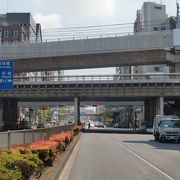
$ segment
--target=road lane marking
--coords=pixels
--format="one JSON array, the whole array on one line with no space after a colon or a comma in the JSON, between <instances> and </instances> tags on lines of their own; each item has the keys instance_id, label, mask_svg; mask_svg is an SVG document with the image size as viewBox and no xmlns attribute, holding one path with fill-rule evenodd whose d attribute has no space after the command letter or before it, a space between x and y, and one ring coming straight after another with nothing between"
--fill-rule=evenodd
<instances>
[{"instance_id":1,"label":"road lane marking","mask_svg":"<svg viewBox=\"0 0 180 180\"><path fill-rule=\"evenodd\" d=\"M135 156L150 166L154 169L156 170L171 180L176 180L174 179L165 173L161 170L159 169L155 166L143 158L133 151L131 150L127 147L118 141L116 140L115 142L122 147Z\"/></svg>"}]
</instances>

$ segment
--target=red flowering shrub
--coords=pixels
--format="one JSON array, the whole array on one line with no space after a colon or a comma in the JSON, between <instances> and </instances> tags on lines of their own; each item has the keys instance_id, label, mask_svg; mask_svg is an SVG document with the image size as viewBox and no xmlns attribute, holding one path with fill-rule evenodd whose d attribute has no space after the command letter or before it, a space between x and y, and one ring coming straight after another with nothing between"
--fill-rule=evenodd
<instances>
[{"instance_id":1,"label":"red flowering shrub","mask_svg":"<svg viewBox=\"0 0 180 180\"><path fill-rule=\"evenodd\" d=\"M74 136L74 132L72 131L68 131L64 132L65 137L67 137L69 141L69 142L73 140Z\"/></svg>"},{"instance_id":2,"label":"red flowering shrub","mask_svg":"<svg viewBox=\"0 0 180 180\"><path fill-rule=\"evenodd\" d=\"M77 125L73 128L74 136L78 135L81 130L82 130L83 126L81 125Z\"/></svg>"},{"instance_id":3,"label":"red flowering shrub","mask_svg":"<svg viewBox=\"0 0 180 180\"><path fill-rule=\"evenodd\" d=\"M58 149L62 152L63 150L64 152L66 147L70 142L70 140L71 142L74 136L72 131L68 131L66 132L62 132L59 134L55 135L49 138L51 139L48 140L52 141L60 143L59 144L59 148Z\"/></svg>"},{"instance_id":4,"label":"red flowering shrub","mask_svg":"<svg viewBox=\"0 0 180 180\"><path fill-rule=\"evenodd\" d=\"M49 138L50 141L58 142L61 143L64 139L58 134L56 135L55 135Z\"/></svg>"},{"instance_id":5,"label":"red flowering shrub","mask_svg":"<svg viewBox=\"0 0 180 180\"><path fill-rule=\"evenodd\" d=\"M61 132L60 134L54 135L47 140L39 140L26 147L22 144L17 145L15 144L11 146L11 150L7 151L0 151L0 179L4 180L11 179L28 179L32 174L36 176L35 177L39 178L41 174L43 165L46 166L52 166L52 164L56 156L58 150L61 152L65 150L67 145L73 140L74 136L75 135L79 133L81 127L80 126L76 126L72 131Z\"/></svg>"},{"instance_id":6,"label":"red flowering shrub","mask_svg":"<svg viewBox=\"0 0 180 180\"><path fill-rule=\"evenodd\" d=\"M29 148L30 148L32 153L34 153L38 154L40 160L42 160L44 164L44 166L52 166L52 164L56 156L58 145L59 147L59 143L58 142L54 142L49 140L40 140L38 141L37 141L30 145Z\"/></svg>"},{"instance_id":7,"label":"red flowering shrub","mask_svg":"<svg viewBox=\"0 0 180 180\"><path fill-rule=\"evenodd\" d=\"M16 149L14 148L24 147L24 144L14 144L10 146L12 147L10 148Z\"/></svg>"}]
</instances>

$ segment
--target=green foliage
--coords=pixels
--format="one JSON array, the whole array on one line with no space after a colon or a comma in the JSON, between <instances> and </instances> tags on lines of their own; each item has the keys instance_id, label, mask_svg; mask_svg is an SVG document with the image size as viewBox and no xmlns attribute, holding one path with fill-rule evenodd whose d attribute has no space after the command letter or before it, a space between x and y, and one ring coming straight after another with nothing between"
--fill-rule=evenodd
<instances>
[{"instance_id":1,"label":"green foliage","mask_svg":"<svg viewBox=\"0 0 180 180\"><path fill-rule=\"evenodd\" d=\"M4 179L11 180L9 179L16 180L23 179L27 179L32 175L34 170L40 165L43 163L39 160L39 159L37 154L33 154L30 152L22 151L22 147L20 151L20 149L18 149L2 152L0 152L0 175L1 173L4 180L6 180ZM20 153L23 152L23 154Z\"/></svg>"},{"instance_id":2,"label":"green foliage","mask_svg":"<svg viewBox=\"0 0 180 180\"><path fill-rule=\"evenodd\" d=\"M68 111L67 108L63 107L60 107L58 111L58 117L60 120L64 119L68 119L68 113L67 115Z\"/></svg>"},{"instance_id":3,"label":"green foliage","mask_svg":"<svg viewBox=\"0 0 180 180\"><path fill-rule=\"evenodd\" d=\"M28 161L23 161L20 160L16 161L7 163L5 167L10 170L14 170L19 169L21 172L23 179L25 179L25 180L29 178L33 173L34 169L31 165L31 164L28 163Z\"/></svg>"},{"instance_id":4,"label":"green foliage","mask_svg":"<svg viewBox=\"0 0 180 180\"><path fill-rule=\"evenodd\" d=\"M73 131L75 136L79 134L80 130L79 128L74 128Z\"/></svg>"},{"instance_id":5,"label":"green foliage","mask_svg":"<svg viewBox=\"0 0 180 180\"><path fill-rule=\"evenodd\" d=\"M112 124L114 121L114 113L110 111L105 110L103 113L103 117L106 125L107 124L108 126L108 124Z\"/></svg>"},{"instance_id":6,"label":"green foliage","mask_svg":"<svg viewBox=\"0 0 180 180\"><path fill-rule=\"evenodd\" d=\"M52 164L56 156L57 150L51 149L33 149L31 150L33 154L37 154L39 158L43 163L45 167L50 166L52 166Z\"/></svg>"},{"instance_id":7,"label":"green foliage","mask_svg":"<svg viewBox=\"0 0 180 180\"><path fill-rule=\"evenodd\" d=\"M28 148L14 146L14 149L9 150L5 151L0 151L0 180L27 180L32 176L37 179L41 176L42 170L44 166L52 166L52 164L56 156L58 151L61 152L65 151L67 145L70 143L74 136L72 131L68 131L56 135L53 138L56 141L47 140L40 140L29 145ZM60 139L57 143L56 140ZM79 130L74 130L77 131Z\"/></svg>"},{"instance_id":8,"label":"green foliage","mask_svg":"<svg viewBox=\"0 0 180 180\"><path fill-rule=\"evenodd\" d=\"M50 122L52 114L52 109L49 107L47 107L47 109L38 108L37 111L37 115L39 119L41 119L42 122L48 122L46 123Z\"/></svg>"},{"instance_id":9,"label":"green foliage","mask_svg":"<svg viewBox=\"0 0 180 180\"><path fill-rule=\"evenodd\" d=\"M0 180L22 180L22 176L20 170L18 169L13 170L9 169L8 170L5 166L1 165L0 166Z\"/></svg>"},{"instance_id":10,"label":"green foliage","mask_svg":"<svg viewBox=\"0 0 180 180\"><path fill-rule=\"evenodd\" d=\"M62 152L66 150L66 146L65 142L61 142L60 145L60 152Z\"/></svg>"}]
</instances>

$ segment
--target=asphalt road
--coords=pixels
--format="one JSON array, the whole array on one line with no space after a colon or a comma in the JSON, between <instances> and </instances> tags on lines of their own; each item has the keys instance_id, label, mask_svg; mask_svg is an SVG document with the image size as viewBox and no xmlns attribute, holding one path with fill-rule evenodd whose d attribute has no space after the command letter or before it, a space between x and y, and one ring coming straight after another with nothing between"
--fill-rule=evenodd
<instances>
[{"instance_id":1,"label":"asphalt road","mask_svg":"<svg viewBox=\"0 0 180 180\"><path fill-rule=\"evenodd\" d=\"M155 142L152 135L125 134L108 134L88 133L84 133L81 137L81 141L75 157L72 161L67 163L72 163L72 167L68 174L69 180L174 180L180 180L180 144L172 143L165 143Z\"/></svg>"}]
</instances>

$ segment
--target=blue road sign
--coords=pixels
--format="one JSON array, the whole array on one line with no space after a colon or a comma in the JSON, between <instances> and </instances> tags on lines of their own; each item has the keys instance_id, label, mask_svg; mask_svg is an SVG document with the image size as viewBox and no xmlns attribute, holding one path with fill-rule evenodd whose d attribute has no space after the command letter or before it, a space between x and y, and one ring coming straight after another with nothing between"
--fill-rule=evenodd
<instances>
[{"instance_id":1,"label":"blue road sign","mask_svg":"<svg viewBox=\"0 0 180 180\"><path fill-rule=\"evenodd\" d=\"M13 88L13 84L14 68L14 64L13 60L0 60L0 90L4 90L11 89Z\"/></svg>"}]
</instances>

